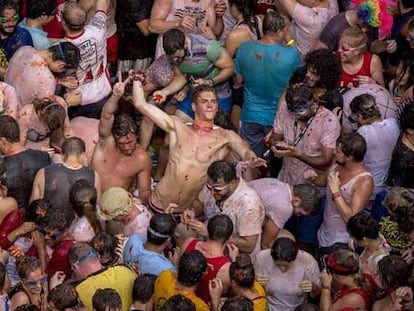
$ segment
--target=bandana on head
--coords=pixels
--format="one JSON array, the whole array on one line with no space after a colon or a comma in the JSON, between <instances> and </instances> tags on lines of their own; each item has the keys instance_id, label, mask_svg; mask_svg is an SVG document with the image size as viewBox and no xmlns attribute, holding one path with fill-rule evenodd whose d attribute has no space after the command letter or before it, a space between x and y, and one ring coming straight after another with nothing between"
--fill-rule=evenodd
<instances>
[{"instance_id":1,"label":"bandana on head","mask_svg":"<svg viewBox=\"0 0 414 311\"><path fill-rule=\"evenodd\" d=\"M385 37L389 35L391 31L393 24L393 17L389 10L391 6L392 7L396 7L397 3L392 1L386 0L352 0L354 7L357 10L357 14L360 19L362 19L364 24L375 28L379 28L380 37Z\"/></svg>"}]
</instances>

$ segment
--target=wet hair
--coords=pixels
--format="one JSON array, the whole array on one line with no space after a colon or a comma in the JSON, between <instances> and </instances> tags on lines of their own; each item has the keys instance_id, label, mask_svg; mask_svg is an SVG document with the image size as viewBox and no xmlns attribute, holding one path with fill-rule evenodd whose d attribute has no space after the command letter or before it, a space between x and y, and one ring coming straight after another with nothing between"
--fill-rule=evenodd
<instances>
[{"instance_id":1,"label":"wet hair","mask_svg":"<svg viewBox=\"0 0 414 311\"><path fill-rule=\"evenodd\" d=\"M39 115L41 115L47 126L50 131L54 131L60 128L63 128L66 115L65 109L59 103L55 102L48 98L43 98L39 99L37 98L32 101L35 111Z\"/></svg>"},{"instance_id":2,"label":"wet hair","mask_svg":"<svg viewBox=\"0 0 414 311\"><path fill-rule=\"evenodd\" d=\"M94 260L98 260L98 254L91 256L87 258L84 257L91 253L95 251L88 243L84 242L78 242L71 246L68 256L68 261L70 265L73 265L74 263L83 264L87 262L92 259ZM86 258L85 259L80 262L78 261L83 258Z\"/></svg>"},{"instance_id":3,"label":"wet hair","mask_svg":"<svg viewBox=\"0 0 414 311\"><path fill-rule=\"evenodd\" d=\"M57 309L61 311L70 308L74 309L78 309L83 305L80 301L79 296L76 290L73 285L67 283L63 283L50 290L47 297L48 302L52 302Z\"/></svg>"},{"instance_id":4,"label":"wet hair","mask_svg":"<svg viewBox=\"0 0 414 311\"><path fill-rule=\"evenodd\" d=\"M147 230L147 241L152 244L158 245L162 245L166 241L174 234L176 227L176 222L171 214L155 214L150 220L149 226ZM158 237L156 233L168 236L168 237Z\"/></svg>"},{"instance_id":5,"label":"wet hair","mask_svg":"<svg viewBox=\"0 0 414 311\"><path fill-rule=\"evenodd\" d=\"M391 189L390 189L384 200L384 206L393 213L398 209L411 209L414 204L414 192L411 190L401 187L395 187Z\"/></svg>"},{"instance_id":6,"label":"wet hair","mask_svg":"<svg viewBox=\"0 0 414 311\"><path fill-rule=\"evenodd\" d=\"M39 307L34 304L24 304L19 306L14 309L16 311L40 311Z\"/></svg>"},{"instance_id":7,"label":"wet hair","mask_svg":"<svg viewBox=\"0 0 414 311\"><path fill-rule=\"evenodd\" d=\"M51 16L54 10L56 5L56 1L54 0L27 0L27 17L31 19L35 19L40 17L43 16Z\"/></svg>"},{"instance_id":8,"label":"wet hair","mask_svg":"<svg viewBox=\"0 0 414 311\"><path fill-rule=\"evenodd\" d=\"M331 111L338 107L343 110L343 97L339 90L336 87L335 89L329 90L319 98L319 104Z\"/></svg>"},{"instance_id":9,"label":"wet hair","mask_svg":"<svg viewBox=\"0 0 414 311\"><path fill-rule=\"evenodd\" d=\"M414 208L413 210L414 202L414 192L411 190L403 188L396 188L391 190L385 199L385 206L389 208L393 213L398 226L402 232L409 234L414 230Z\"/></svg>"},{"instance_id":10,"label":"wet hair","mask_svg":"<svg viewBox=\"0 0 414 311\"><path fill-rule=\"evenodd\" d=\"M223 128L224 129L230 130L236 133L239 133L239 129L234 124L231 120L229 116L226 114L224 110L219 107L214 119L214 124L219 126Z\"/></svg>"},{"instance_id":11,"label":"wet hair","mask_svg":"<svg viewBox=\"0 0 414 311\"><path fill-rule=\"evenodd\" d=\"M381 114L376 104L375 97L369 94L362 94L353 98L350 104L350 108L352 113L361 115L364 120L372 118L381 118Z\"/></svg>"},{"instance_id":12,"label":"wet hair","mask_svg":"<svg viewBox=\"0 0 414 311\"><path fill-rule=\"evenodd\" d=\"M322 201L322 196L319 190L315 185L309 184L299 184L293 186L293 196L300 198L302 202L300 206L309 216L313 216L317 215L320 209L321 199Z\"/></svg>"},{"instance_id":13,"label":"wet hair","mask_svg":"<svg viewBox=\"0 0 414 311\"><path fill-rule=\"evenodd\" d=\"M288 87L286 94L286 102L289 112L300 112L305 110L309 108L314 102L314 97L311 88L303 84L298 84L300 85L295 85Z\"/></svg>"},{"instance_id":14,"label":"wet hair","mask_svg":"<svg viewBox=\"0 0 414 311\"><path fill-rule=\"evenodd\" d=\"M16 11L16 13L18 13L20 12L19 9L18 1L14 0L4 0L0 1L0 14L3 14L4 10L8 9L12 9Z\"/></svg>"},{"instance_id":15,"label":"wet hair","mask_svg":"<svg viewBox=\"0 0 414 311\"><path fill-rule=\"evenodd\" d=\"M253 306L253 302L249 299L245 297L242 296L227 298L220 310L221 311L235 311L233 310L242 311L252 311L254 310Z\"/></svg>"},{"instance_id":16,"label":"wet hair","mask_svg":"<svg viewBox=\"0 0 414 311\"><path fill-rule=\"evenodd\" d=\"M364 212L360 212L350 218L347 224L347 229L351 237L355 238L356 240L361 241L364 237L370 239L375 239L379 237L379 225L372 216Z\"/></svg>"},{"instance_id":17,"label":"wet hair","mask_svg":"<svg viewBox=\"0 0 414 311\"><path fill-rule=\"evenodd\" d=\"M78 137L70 137L65 140L62 145L62 152L65 156L74 155L79 156L83 153L85 152L85 144L83 140Z\"/></svg>"},{"instance_id":18,"label":"wet hair","mask_svg":"<svg viewBox=\"0 0 414 311\"><path fill-rule=\"evenodd\" d=\"M277 32L278 31L282 31L286 26L286 17L281 13L277 11L270 11L266 13L266 14L263 21L263 32L265 35L268 34L272 34Z\"/></svg>"},{"instance_id":19,"label":"wet hair","mask_svg":"<svg viewBox=\"0 0 414 311\"><path fill-rule=\"evenodd\" d=\"M41 227L55 230L61 231L68 228L70 224L67 223L66 217L59 206L56 206L52 205L47 211L47 216L40 219L40 225Z\"/></svg>"},{"instance_id":20,"label":"wet hair","mask_svg":"<svg viewBox=\"0 0 414 311\"><path fill-rule=\"evenodd\" d=\"M43 271L42 263L41 262L39 258L32 256L22 256L16 258L16 269L20 278L22 279L26 279L28 277L29 273L39 270Z\"/></svg>"},{"instance_id":21,"label":"wet hair","mask_svg":"<svg viewBox=\"0 0 414 311\"><path fill-rule=\"evenodd\" d=\"M237 256L235 261L231 263L230 268L230 280L235 281L237 285L243 288L250 288L253 286L255 279L255 272L254 267L248 254L241 254Z\"/></svg>"},{"instance_id":22,"label":"wet hair","mask_svg":"<svg viewBox=\"0 0 414 311\"><path fill-rule=\"evenodd\" d=\"M95 209L96 204L97 200L97 193L96 189L94 185L85 179L81 179L74 182L71 187L69 191L69 200L71 204L73 209L79 218L85 216L92 227L95 233L95 234L101 232L102 230L101 226L96 216Z\"/></svg>"},{"instance_id":23,"label":"wet hair","mask_svg":"<svg viewBox=\"0 0 414 311\"><path fill-rule=\"evenodd\" d=\"M176 294L168 299L164 305L160 308L160 311L196 311L196 307L192 300L191 300L180 294Z\"/></svg>"},{"instance_id":24,"label":"wet hair","mask_svg":"<svg viewBox=\"0 0 414 311\"><path fill-rule=\"evenodd\" d=\"M93 308L96 311L105 311L120 310L122 307L122 303L121 298L118 292L111 288L107 288L103 289L102 288L98 288L92 298L92 302Z\"/></svg>"},{"instance_id":25,"label":"wet hair","mask_svg":"<svg viewBox=\"0 0 414 311\"><path fill-rule=\"evenodd\" d=\"M185 36L183 32L181 30L177 29L169 29L163 36L163 47L166 55L172 55L178 51L184 49L185 43Z\"/></svg>"},{"instance_id":26,"label":"wet hair","mask_svg":"<svg viewBox=\"0 0 414 311\"><path fill-rule=\"evenodd\" d=\"M224 215L216 215L209 220L207 226L208 236L210 240L219 242L223 244L229 239L233 232L233 223L230 218L226 215L222 214Z\"/></svg>"},{"instance_id":27,"label":"wet hair","mask_svg":"<svg viewBox=\"0 0 414 311\"><path fill-rule=\"evenodd\" d=\"M305 55L306 69L315 72L320 77L317 85L325 88L329 90L335 89L341 76L342 72L341 65L336 55L327 49L320 49L318 50L314 50Z\"/></svg>"},{"instance_id":28,"label":"wet hair","mask_svg":"<svg viewBox=\"0 0 414 311\"><path fill-rule=\"evenodd\" d=\"M6 268L4 263L0 262L0 291L3 291L4 289L5 280L6 274Z\"/></svg>"},{"instance_id":29,"label":"wet hair","mask_svg":"<svg viewBox=\"0 0 414 311\"><path fill-rule=\"evenodd\" d=\"M126 114L116 114L114 120L114 122L112 128L112 133L115 138L119 138L127 135L131 133L135 134L136 135L138 131L138 129L137 125L131 116L130 116Z\"/></svg>"},{"instance_id":30,"label":"wet hair","mask_svg":"<svg viewBox=\"0 0 414 311\"><path fill-rule=\"evenodd\" d=\"M200 251L196 250L192 250L192 251L184 253L181 257L179 261L178 270L178 275L177 279L180 284L189 287L197 285L202 279L207 268L207 260Z\"/></svg>"},{"instance_id":31,"label":"wet hair","mask_svg":"<svg viewBox=\"0 0 414 311\"><path fill-rule=\"evenodd\" d=\"M104 266L110 265L113 262L117 259L117 256L115 252L118 240L111 234L107 232L103 231L98 233L97 233L90 242L90 244L96 251L99 254L100 260ZM109 257L109 261L107 262L102 262L102 259Z\"/></svg>"},{"instance_id":32,"label":"wet hair","mask_svg":"<svg viewBox=\"0 0 414 311\"><path fill-rule=\"evenodd\" d=\"M25 221L29 222L33 222L37 224L38 225L40 225L43 219L47 217L49 212L53 207L52 203L49 200L45 199L38 199L31 202L26 210L25 217Z\"/></svg>"},{"instance_id":33,"label":"wet hair","mask_svg":"<svg viewBox=\"0 0 414 311\"><path fill-rule=\"evenodd\" d=\"M136 278L134 282L132 295L133 299L133 301L137 301L141 303L145 303L149 302L152 297L154 293L154 287L155 281L157 277L156 275L148 274L141 274Z\"/></svg>"},{"instance_id":34,"label":"wet hair","mask_svg":"<svg viewBox=\"0 0 414 311\"><path fill-rule=\"evenodd\" d=\"M16 120L13 118L7 115L4 115L0 116L0 138L4 138L10 143L18 143L20 140L20 129L18 124Z\"/></svg>"},{"instance_id":35,"label":"wet hair","mask_svg":"<svg viewBox=\"0 0 414 311\"><path fill-rule=\"evenodd\" d=\"M401 55L399 59L399 65L400 63L402 65L402 69L400 75L396 77L395 84L394 82L393 88L399 87L399 85L404 76L404 75L408 73L408 77L407 81L405 85L406 86L408 87L413 85L414 83L414 51L410 49L411 50L405 51L401 54ZM393 92L391 93L394 93L394 89Z\"/></svg>"},{"instance_id":36,"label":"wet hair","mask_svg":"<svg viewBox=\"0 0 414 311\"><path fill-rule=\"evenodd\" d=\"M238 11L242 14L243 18L243 22L246 23L249 28L251 32L256 33L256 30L258 26L257 23L254 12L254 9L256 4L256 0L229 0L229 6L230 8L233 4L235 6Z\"/></svg>"},{"instance_id":37,"label":"wet hair","mask_svg":"<svg viewBox=\"0 0 414 311\"><path fill-rule=\"evenodd\" d=\"M301 66L294 71L289 80L288 87L294 86L299 84L303 84L305 83L307 70L306 66Z\"/></svg>"},{"instance_id":38,"label":"wet hair","mask_svg":"<svg viewBox=\"0 0 414 311\"><path fill-rule=\"evenodd\" d=\"M378 270L380 274L382 280L386 288L393 289L404 286L409 286L409 279L411 275L411 271L410 267L401 256L395 255L389 255L382 258L378 263Z\"/></svg>"},{"instance_id":39,"label":"wet hair","mask_svg":"<svg viewBox=\"0 0 414 311\"><path fill-rule=\"evenodd\" d=\"M271 248L271 250L270 254L274 261L280 261L291 262L295 260L297 256L298 252L298 249L295 242L291 239L286 237L281 237L276 239Z\"/></svg>"},{"instance_id":40,"label":"wet hair","mask_svg":"<svg viewBox=\"0 0 414 311\"><path fill-rule=\"evenodd\" d=\"M364 158L367 148L366 142L363 136L356 132L354 133L345 133L341 134L336 143L341 147L341 149L345 156L349 157L353 157L355 162L362 162Z\"/></svg>"},{"instance_id":41,"label":"wet hair","mask_svg":"<svg viewBox=\"0 0 414 311\"><path fill-rule=\"evenodd\" d=\"M72 1L66 1L64 5L63 14L62 13L62 18L65 23L66 27L71 31L81 31L84 27L87 18L86 13L83 9L79 3Z\"/></svg>"},{"instance_id":42,"label":"wet hair","mask_svg":"<svg viewBox=\"0 0 414 311\"><path fill-rule=\"evenodd\" d=\"M410 129L414 130L414 101L410 101L412 102L407 103L402 110L399 116L399 121L402 132L407 133L407 130Z\"/></svg>"},{"instance_id":43,"label":"wet hair","mask_svg":"<svg viewBox=\"0 0 414 311\"><path fill-rule=\"evenodd\" d=\"M195 103L197 102L201 94L202 93L207 92L211 92L215 94L215 95L217 99L217 95L216 90L214 87L206 85L202 85L202 86L197 87L192 90L192 102Z\"/></svg>"},{"instance_id":44,"label":"wet hair","mask_svg":"<svg viewBox=\"0 0 414 311\"><path fill-rule=\"evenodd\" d=\"M362 30L361 28L357 26L353 26L353 27L346 28L342 33L341 37L348 37L352 39L352 44L350 44L350 47L353 48L361 46L365 44L365 46L360 49L360 54L364 54L366 52L367 48L367 40L368 42L367 36Z\"/></svg>"},{"instance_id":45,"label":"wet hair","mask_svg":"<svg viewBox=\"0 0 414 311\"><path fill-rule=\"evenodd\" d=\"M208 177L212 179L214 183L219 181L219 179L223 179L225 183L228 183L232 181L237 179L236 171L233 165L230 164L224 161L214 161L208 168L207 173Z\"/></svg>"},{"instance_id":46,"label":"wet hair","mask_svg":"<svg viewBox=\"0 0 414 311\"><path fill-rule=\"evenodd\" d=\"M359 258L358 254L347 249L339 249L334 251L331 255L336 264L351 272L346 275L353 275L355 283L362 288L371 294L372 294L372 290L371 286L368 281L365 277L363 277L359 268ZM335 274L335 269L330 271Z\"/></svg>"}]
</instances>

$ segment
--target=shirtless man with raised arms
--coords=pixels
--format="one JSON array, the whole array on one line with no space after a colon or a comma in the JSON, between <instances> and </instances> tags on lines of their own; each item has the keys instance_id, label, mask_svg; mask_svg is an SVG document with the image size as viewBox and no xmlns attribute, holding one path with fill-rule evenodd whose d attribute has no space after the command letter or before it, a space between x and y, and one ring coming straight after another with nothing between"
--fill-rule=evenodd
<instances>
[{"instance_id":1,"label":"shirtless man with raised arms","mask_svg":"<svg viewBox=\"0 0 414 311\"><path fill-rule=\"evenodd\" d=\"M105 104L103 108L99 125L99 139L94 152L92 162L92 166L96 172L100 174L102 185L102 192L111 187L120 187L130 191L131 187L135 185L139 192L139 197L142 203L146 204L151 190L150 186L151 170L152 167L150 157L145 151L137 142L137 126L134 121L130 116L123 114L115 115L118 108L118 103L124 93L126 84L130 82L130 77L123 82L120 72L118 72L118 83L114 84L112 95Z\"/></svg>"},{"instance_id":2,"label":"shirtless man with raised arms","mask_svg":"<svg viewBox=\"0 0 414 311\"><path fill-rule=\"evenodd\" d=\"M243 160L247 160L250 167L264 165L264 160L256 157L255 153L250 150L245 142L234 131L226 130L213 124L218 108L217 98L214 88L209 86L202 86L194 91L192 107L195 115L193 124L185 124L178 118L167 114L155 106L148 104L145 100L143 88L139 81L133 81L133 94L134 106L143 114L147 116L159 127L168 133L169 153L169 158L165 174L151 194L149 201L150 208L155 212L163 212L171 202L179 205L173 211L180 212L189 207L197 197L207 179L207 168L214 161L223 159L231 149Z\"/></svg>"}]
</instances>

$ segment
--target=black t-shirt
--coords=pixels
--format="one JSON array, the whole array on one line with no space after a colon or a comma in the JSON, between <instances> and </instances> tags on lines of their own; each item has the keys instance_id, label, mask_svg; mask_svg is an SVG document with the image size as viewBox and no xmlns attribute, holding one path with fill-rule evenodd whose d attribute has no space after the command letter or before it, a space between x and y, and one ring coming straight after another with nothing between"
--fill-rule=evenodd
<instances>
[{"instance_id":1,"label":"black t-shirt","mask_svg":"<svg viewBox=\"0 0 414 311\"><path fill-rule=\"evenodd\" d=\"M26 208L28 205L35 176L38 170L50 164L49 153L37 150L28 149L15 155L5 157L6 171L7 176L6 178L6 182L8 189L8 195L16 199L19 208Z\"/></svg>"},{"instance_id":2,"label":"black t-shirt","mask_svg":"<svg viewBox=\"0 0 414 311\"><path fill-rule=\"evenodd\" d=\"M396 186L408 188L414 188L414 152L405 145L402 141L400 136L398 141L394 150L390 167L388 179L387 184L390 186Z\"/></svg>"}]
</instances>

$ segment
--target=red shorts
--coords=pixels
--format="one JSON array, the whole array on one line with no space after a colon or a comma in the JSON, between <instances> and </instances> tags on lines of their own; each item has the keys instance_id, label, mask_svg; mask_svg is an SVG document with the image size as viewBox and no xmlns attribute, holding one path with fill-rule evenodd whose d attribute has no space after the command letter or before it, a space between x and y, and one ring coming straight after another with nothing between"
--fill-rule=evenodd
<instances>
[{"instance_id":1,"label":"red shorts","mask_svg":"<svg viewBox=\"0 0 414 311\"><path fill-rule=\"evenodd\" d=\"M109 62L113 62L117 61L118 47L119 42L118 41L118 35L116 32L115 34L108 38L107 39L107 61Z\"/></svg>"}]
</instances>

